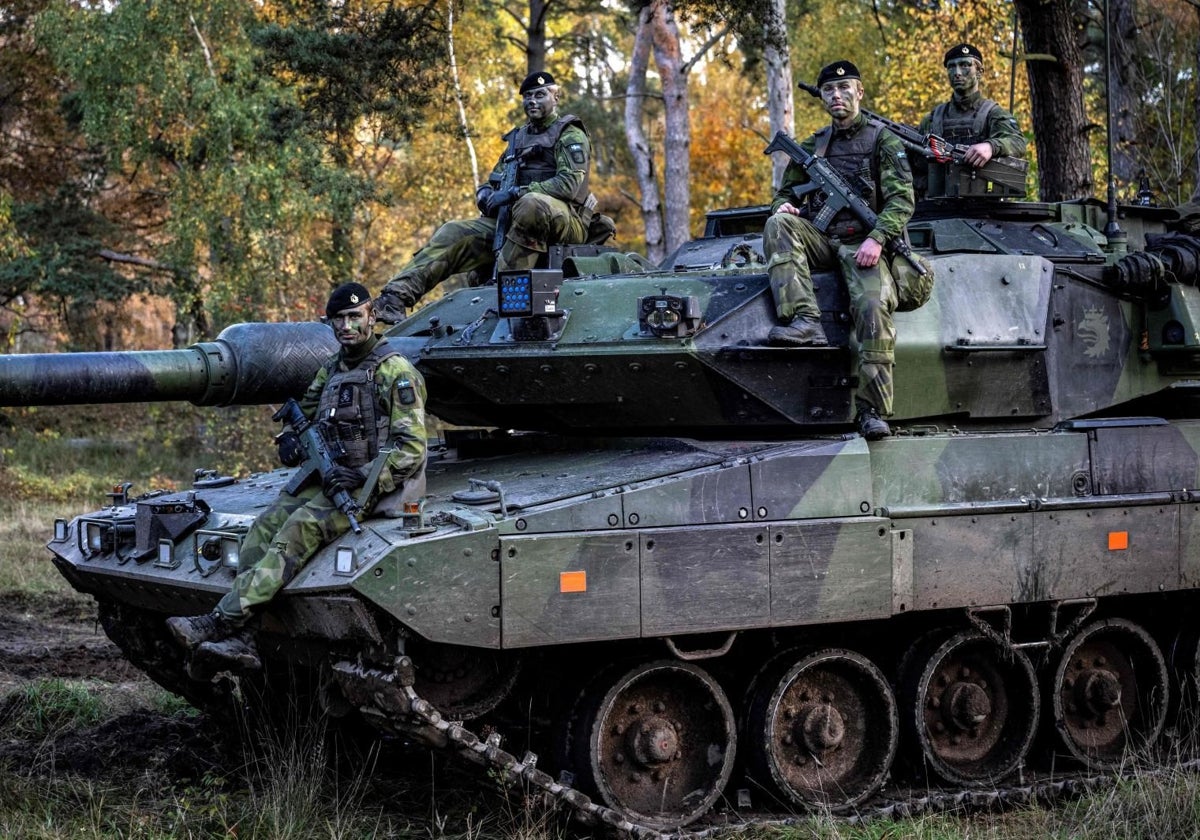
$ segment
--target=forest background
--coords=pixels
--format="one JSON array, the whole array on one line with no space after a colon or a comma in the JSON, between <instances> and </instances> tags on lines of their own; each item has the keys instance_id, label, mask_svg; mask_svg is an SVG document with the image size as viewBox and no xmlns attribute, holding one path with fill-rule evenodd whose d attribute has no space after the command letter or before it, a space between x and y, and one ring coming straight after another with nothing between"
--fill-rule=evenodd
<instances>
[{"instance_id":1,"label":"forest background","mask_svg":"<svg viewBox=\"0 0 1200 840\"><path fill-rule=\"evenodd\" d=\"M804 136L828 121L818 102L793 86L830 61L849 57L863 71L867 108L912 125L950 93L940 59L948 46L968 40L985 53L984 92L1013 112L1031 141L1030 199L1062 200L1114 194L1128 204L1141 192L1168 207L1196 201L1200 113L1200 0L653 0L38 0L8 0L0 14L0 350L22 352L185 346L244 320L311 320L334 285L353 278L377 290L445 220L474 216L473 195L503 149L501 134L523 120L515 87L529 70L548 69L565 87L563 110L582 116L595 144L591 187L618 226L617 246L659 259L702 228L706 210L768 202L782 166L761 153L775 129Z\"/></svg>"}]
</instances>

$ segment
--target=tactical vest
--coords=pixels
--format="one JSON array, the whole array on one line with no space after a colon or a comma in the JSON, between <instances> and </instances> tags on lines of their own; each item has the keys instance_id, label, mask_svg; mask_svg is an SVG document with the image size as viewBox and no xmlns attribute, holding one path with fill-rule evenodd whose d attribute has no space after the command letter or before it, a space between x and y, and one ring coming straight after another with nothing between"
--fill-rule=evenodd
<instances>
[{"instance_id":1,"label":"tactical vest","mask_svg":"<svg viewBox=\"0 0 1200 840\"><path fill-rule=\"evenodd\" d=\"M512 152L522 156L522 163L518 172L517 185L522 186L552 178L557 172L557 163L555 157L555 148L562 133L569 126L576 126L586 134L586 129L581 119L574 115L566 114L556 120L539 133L532 133L528 123L505 134L504 139L510 141ZM584 176L571 198L572 202L582 205L588 200L590 166L584 169Z\"/></svg>"},{"instance_id":2,"label":"tactical vest","mask_svg":"<svg viewBox=\"0 0 1200 840\"><path fill-rule=\"evenodd\" d=\"M340 371L340 355L329 360L325 366L328 377L321 393L315 417L321 433L332 449L339 464L344 466L359 467L371 462L387 442L391 418L382 405L381 394L375 379L376 370L385 360L400 353L381 339L368 355L353 370Z\"/></svg>"},{"instance_id":3,"label":"tactical vest","mask_svg":"<svg viewBox=\"0 0 1200 840\"><path fill-rule=\"evenodd\" d=\"M930 132L956 144L970 145L987 140L987 126L990 113L998 105L994 100L984 98L973 112L964 112L956 108L951 112L950 103L942 103L935 107L931 117Z\"/></svg>"},{"instance_id":4,"label":"tactical vest","mask_svg":"<svg viewBox=\"0 0 1200 840\"><path fill-rule=\"evenodd\" d=\"M846 181L875 211L879 211L878 171L875 150L880 131L884 130L880 123L868 120L853 137L832 143L832 126L827 126L815 133L816 143L813 155L826 158ZM861 221L848 210L842 210L835 217L825 232L829 236L849 240L865 237L869 232ZM825 201L817 190L806 195L809 217L814 219Z\"/></svg>"},{"instance_id":5,"label":"tactical vest","mask_svg":"<svg viewBox=\"0 0 1200 840\"><path fill-rule=\"evenodd\" d=\"M941 103L934 108L930 122L930 132L958 145L970 145L987 140L988 117L998 103L986 98L981 100L973 112L950 108L951 102ZM974 178L972 168L965 164L941 163L932 160L928 163L924 195L928 198L955 197L971 195L982 191L986 193L986 181Z\"/></svg>"}]
</instances>

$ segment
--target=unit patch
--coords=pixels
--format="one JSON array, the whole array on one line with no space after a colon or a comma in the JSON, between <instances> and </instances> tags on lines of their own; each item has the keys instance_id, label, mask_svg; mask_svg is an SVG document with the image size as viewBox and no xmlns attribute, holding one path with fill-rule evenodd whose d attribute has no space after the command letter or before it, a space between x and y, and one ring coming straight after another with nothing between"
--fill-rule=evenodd
<instances>
[{"instance_id":1,"label":"unit patch","mask_svg":"<svg viewBox=\"0 0 1200 840\"><path fill-rule=\"evenodd\" d=\"M582 144L576 143L568 146L567 148L571 161L578 166L586 165L587 157Z\"/></svg>"}]
</instances>

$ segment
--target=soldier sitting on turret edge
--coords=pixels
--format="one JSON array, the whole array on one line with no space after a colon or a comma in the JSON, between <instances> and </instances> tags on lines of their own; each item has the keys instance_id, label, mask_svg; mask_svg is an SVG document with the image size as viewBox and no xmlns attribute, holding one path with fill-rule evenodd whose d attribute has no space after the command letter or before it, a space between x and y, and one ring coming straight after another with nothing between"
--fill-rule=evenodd
<instances>
[{"instance_id":1,"label":"soldier sitting on turret edge","mask_svg":"<svg viewBox=\"0 0 1200 840\"><path fill-rule=\"evenodd\" d=\"M773 346L827 347L811 277L812 268L832 268L839 265L850 296L858 369L858 387L855 394L856 424L863 437L873 441L892 434L884 418L892 412L895 332L891 315L897 304L897 288L886 261L881 259L885 242L902 235L914 209L911 172L902 141L878 123L867 120L860 110L864 89L857 66L848 61L837 61L821 69L817 83L823 103L833 122L799 144L812 155L825 158L850 182L871 190L862 196L877 214L876 226L869 231L847 210L839 211L824 233L811 222L821 209L819 192L808 192L800 206L793 204L796 189L810 180L805 168L793 160L785 170L764 230L763 243L770 283L780 324L771 329L766 340Z\"/></svg>"},{"instance_id":2,"label":"soldier sitting on turret edge","mask_svg":"<svg viewBox=\"0 0 1200 840\"><path fill-rule=\"evenodd\" d=\"M497 270L532 268L552 244L581 244L587 242L597 200L589 191L590 141L582 121L572 114L559 115L557 111L561 90L549 72L529 73L519 88L528 122L504 135L509 144L485 184L478 186L475 196L479 219L447 221L383 289L376 306L381 321L395 324L421 297L452 274L467 273L470 286L478 286L492 279L493 263ZM493 250L500 216L510 219L498 254ZM505 173L510 166L516 166L515 178L505 187Z\"/></svg>"},{"instance_id":3,"label":"soldier sitting on turret edge","mask_svg":"<svg viewBox=\"0 0 1200 840\"><path fill-rule=\"evenodd\" d=\"M1025 160L1027 153L1027 142L1013 115L990 99L983 97L980 91L983 63L982 53L972 44L962 43L952 47L945 53L944 64L952 91L951 99L936 106L921 122L918 129L924 135L936 135L952 143L969 147L963 158L963 164L978 169L997 156ZM950 185L950 178L959 168L957 164L937 163L918 156L913 159L914 180L917 196L929 198L964 195L970 192Z\"/></svg>"},{"instance_id":4,"label":"soldier sitting on turret edge","mask_svg":"<svg viewBox=\"0 0 1200 840\"><path fill-rule=\"evenodd\" d=\"M403 498L416 498L424 493L426 454L424 379L406 358L373 332L376 319L369 290L357 283L346 283L333 290L325 310L341 349L324 364L299 403L304 415L316 419L325 440L340 442L338 464L321 479L315 477L293 495L285 491L255 519L241 546L238 573L231 587L212 612L203 615L169 618L167 627L181 644L196 657L231 661L246 669L260 665L250 634L240 632L255 610L270 601L303 567L317 551L351 529L350 519L330 500L341 490L356 493L365 515ZM287 429L278 438L280 461L294 467L304 459L304 451L296 433ZM375 486L363 486L373 476Z\"/></svg>"}]
</instances>

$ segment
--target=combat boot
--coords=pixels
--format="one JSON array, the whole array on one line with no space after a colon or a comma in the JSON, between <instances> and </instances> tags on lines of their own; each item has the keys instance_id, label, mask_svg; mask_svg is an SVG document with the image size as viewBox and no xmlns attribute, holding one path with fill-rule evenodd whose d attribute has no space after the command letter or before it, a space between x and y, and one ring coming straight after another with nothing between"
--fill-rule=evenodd
<instances>
[{"instance_id":1,"label":"combat boot","mask_svg":"<svg viewBox=\"0 0 1200 840\"><path fill-rule=\"evenodd\" d=\"M788 324L773 326L768 334L767 343L772 346L797 346L820 347L828 346L828 341L823 329L819 318L796 314Z\"/></svg>"},{"instance_id":2,"label":"combat boot","mask_svg":"<svg viewBox=\"0 0 1200 840\"><path fill-rule=\"evenodd\" d=\"M225 639L237 631L238 625L216 611L197 616L178 616L167 619L167 626L176 640L187 650L193 650L203 643Z\"/></svg>"},{"instance_id":3,"label":"combat boot","mask_svg":"<svg viewBox=\"0 0 1200 840\"><path fill-rule=\"evenodd\" d=\"M242 631L222 640L204 642L195 649L187 664L187 670L190 677L202 681L210 679L218 672L227 671L242 673L256 672L262 669L262 663L253 636L247 631Z\"/></svg>"},{"instance_id":4,"label":"combat boot","mask_svg":"<svg viewBox=\"0 0 1200 840\"><path fill-rule=\"evenodd\" d=\"M887 422L880 417L876 409L872 407L864 407L859 409L855 419L860 435L867 440L878 440L891 435L891 431Z\"/></svg>"}]
</instances>

